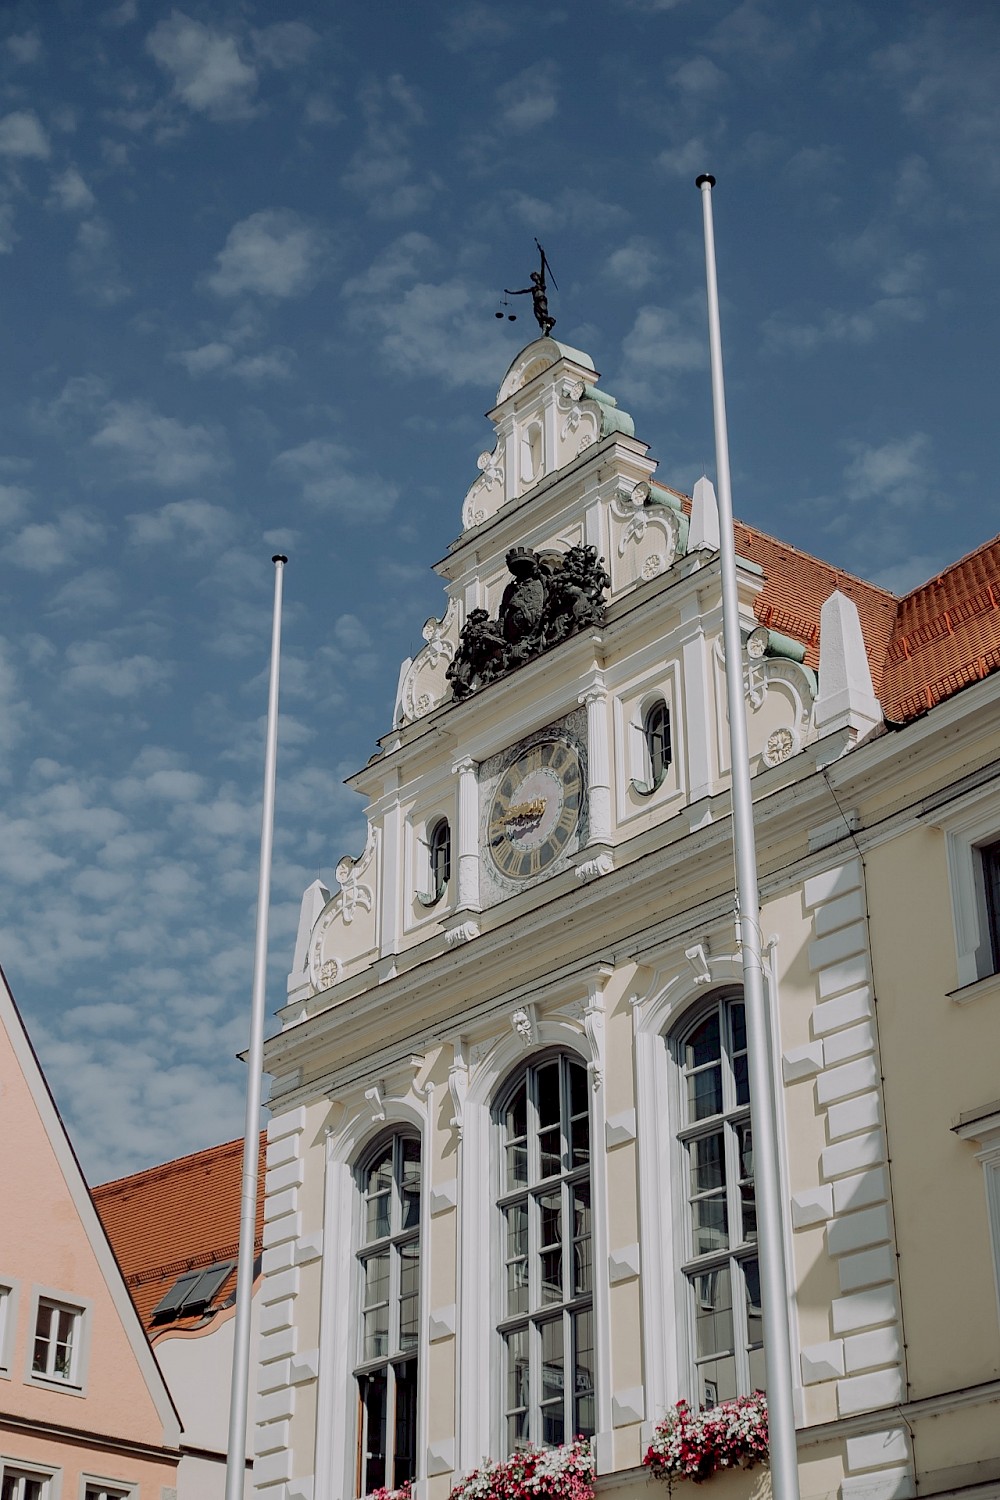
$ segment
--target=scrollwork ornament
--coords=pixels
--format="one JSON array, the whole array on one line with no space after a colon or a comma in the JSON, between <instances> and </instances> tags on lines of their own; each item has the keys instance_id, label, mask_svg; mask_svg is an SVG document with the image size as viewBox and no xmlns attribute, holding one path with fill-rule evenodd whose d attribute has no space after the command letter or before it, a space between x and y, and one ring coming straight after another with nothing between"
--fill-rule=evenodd
<instances>
[{"instance_id":1,"label":"scrollwork ornament","mask_svg":"<svg viewBox=\"0 0 1000 1500\"><path fill-rule=\"evenodd\" d=\"M786 760L795 753L797 747L795 734L790 728L780 727L772 732L768 737L762 756L763 763L770 768L776 766Z\"/></svg>"}]
</instances>

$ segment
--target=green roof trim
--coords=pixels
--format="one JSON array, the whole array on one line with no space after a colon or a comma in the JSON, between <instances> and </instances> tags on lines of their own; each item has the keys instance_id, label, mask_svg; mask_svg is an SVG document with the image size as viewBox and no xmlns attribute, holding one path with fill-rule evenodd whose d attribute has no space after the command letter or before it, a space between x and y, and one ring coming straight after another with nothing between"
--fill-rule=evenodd
<instances>
[{"instance_id":1,"label":"green roof trim","mask_svg":"<svg viewBox=\"0 0 1000 1500\"><path fill-rule=\"evenodd\" d=\"M616 399L592 385L584 384L583 398L598 403L601 414L601 424L600 437L604 438L614 432L622 432L625 436L635 437L634 421L629 414L618 409Z\"/></svg>"}]
</instances>

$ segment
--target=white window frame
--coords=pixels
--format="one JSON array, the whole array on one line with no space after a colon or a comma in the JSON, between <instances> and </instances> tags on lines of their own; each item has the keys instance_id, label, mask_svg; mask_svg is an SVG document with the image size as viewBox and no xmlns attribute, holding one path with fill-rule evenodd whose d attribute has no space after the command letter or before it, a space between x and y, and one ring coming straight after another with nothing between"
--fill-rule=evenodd
<instances>
[{"instance_id":1,"label":"white window frame","mask_svg":"<svg viewBox=\"0 0 1000 1500\"><path fill-rule=\"evenodd\" d=\"M113 1480L85 1473L80 1476L79 1500L130 1500L137 1490L137 1485L133 1482L124 1482L120 1480Z\"/></svg>"},{"instance_id":2,"label":"white window frame","mask_svg":"<svg viewBox=\"0 0 1000 1500\"><path fill-rule=\"evenodd\" d=\"M41 1486L41 1500L59 1500L61 1485L61 1471L47 1465L41 1465L33 1461L22 1460L13 1455L0 1454L0 1489L4 1480L12 1476L20 1480L37 1480ZM14 1500L23 1500L24 1487L23 1483L15 1488Z\"/></svg>"},{"instance_id":3,"label":"white window frame","mask_svg":"<svg viewBox=\"0 0 1000 1500\"><path fill-rule=\"evenodd\" d=\"M18 1280L4 1275L0 1275L0 1378L11 1379L19 1303L20 1285Z\"/></svg>"},{"instance_id":4,"label":"white window frame","mask_svg":"<svg viewBox=\"0 0 1000 1500\"><path fill-rule=\"evenodd\" d=\"M1000 1322L1000 1109L953 1128L957 1136L978 1146L976 1158L982 1166L998 1316Z\"/></svg>"},{"instance_id":5,"label":"white window frame","mask_svg":"<svg viewBox=\"0 0 1000 1500\"><path fill-rule=\"evenodd\" d=\"M993 977L999 972L994 965L988 919L981 849L1000 840L1000 786L995 781L961 796L925 816L928 823L944 831L956 951L957 985L959 990Z\"/></svg>"},{"instance_id":6,"label":"white window frame","mask_svg":"<svg viewBox=\"0 0 1000 1500\"><path fill-rule=\"evenodd\" d=\"M468 1472L488 1454L497 1455L505 1448L497 1325L501 1320L502 1247L496 1232L496 1191L499 1144L493 1109L513 1071L546 1051L567 1051L594 1069L591 1111L591 1171L594 1277L593 1305L594 1311L597 1431L594 1444L598 1473L613 1469L612 1381L605 1142L606 1134L605 1090L601 1082L603 1059L594 1048L597 1026L590 1031L561 1019L543 1017L531 1006L532 1047L526 1054L524 1041L516 1034L501 1035L492 1045L476 1049L482 1053L474 1065L460 1068L466 1083L462 1107L462 1139L457 1189L461 1212L460 1221L457 1396L458 1409L456 1473ZM600 1010L600 989L607 976L597 976L592 985L593 1010ZM489 1295L484 1295L482 1267L488 1267ZM488 1351L488 1378L483 1378L484 1351Z\"/></svg>"},{"instance_id":7,"label":"white window frame","mask_svg":"<svg viewBox=\"0 0 1000 1500\"><path fill-rule=\"evenodd\" d=\"M356 1273L356 1251L361 1242L361 1200L355 1169L381 1138L398 1131L417 1136L421 1147L421 1218L420 1323L417 1352L418 1372L416 1479L411 1489L415 1500L421 1500L426 1491L430 1292L430 1156L429 1101L409 1093L402 1097L379 1097L378 1119L373 1119L373 1106L362 1093L345 1097L345 1118L340 1128L328 1136L327 1145L317 1402L328 1419L319 1424L316 1447L315 1493L355 1496L357 1471L359 1405L355 1375L361 1308L360 1279Z\"/></svg>"},{"instance_id":8,"label":"white window frame","mask_svg":"<svg viewBox=\"0 0 1000 1500\"><path fill-rule=\"evenodd\" d=\"M91 1317L91 1305L89 1300L70 1295L60 1290L46 1287L34 1287L32 1293L30 1327L26 1357L25 1383L51 1390L58 1390L79 1396L84 1394L89 1356L89 1340ZM51 1308L57 1313L67 1311L74 1319L74 1324L69 1373L65 1375L33 1369L34 1353L40 1313L43 1306Z\"/></svg>"},{"instance_id":9,"label":"white window frame","mask_svg":"<svg viewBox=\"0 0 1000 1500\"><path fill-rule=\"evenodd\" d=\"M573 1440L577 1426L572 1409L567 1423L566 1374L574 1365L575 1332L571 1331L575 1313L587 1313L594 1337L594 1292L598 1269L593 1256L593 1123L589 1083L586 1083L588 1157L586 1169L561 1164L559 1173L545 1180L535 1175L534 1147L539 1131L534 1121L536 1087L526 1088L526 1181L523 1188L508 1189L504 1178L505 1108L522 1083L550 1062L559 1066L560 1127L570 1108L568 1076L563 1063L574 1064L586 1073L586 1062L575 1052L562 1051L534 1053L510 1074L499 1091L494 1110L494 1127L496 1138L494 1187L496 1236L504 1245L504 1210L523 1200L527 1208L525 1269L527 1273L528 1302L524 1313L510 1314L505 1305L506 1254L501 1248L502 1271L497 1283L500 1302L497 1352L501 1367L501 1412L506 1418L509 1394L504 1388L510 1355L505 1346L506 1334L524 1332L529 1346L528 1439L532 1447L543 1445L540 1330L544 1324L560 1322L563 1354L564 1390L562 1405L563 1443ZM555 1192L560 1196L561 1233L553 1248L558 1247L562 1268L564 1298L549 1305L543 1304L538 1278L542 1255L538 1219L540 1198ZM586 1181L590 1204L590 1288L578 1298L565 1295L566 1278L573 1263L571 1205L574 1186ZM591 1347L594 1381L591 1393L596 1425L596 1389L598 1374L595 1339ZM503 1432L500 1454L510 1457L508 1434Z\"/></svg>"},{"instance_id":10,"label":"white window frame","mask_svg":"<svg viewBox=\"0 0 1000 1500\"><path fill-rule=\"evenodd\" d=\"M642 816L655 806L659 815L683 799L686 793L684 768L686 755L684 715L677 709L681 699L679 662L674 661L664 664L658 660L654 669L620 696L614 696L613 707L617 794L617 817L620 824ZM639 786L651 786L651 774L645 734L645 719L651 708L660 700L665 705L670 726L671 758L662 780L649 791L639 791Z\"/></svg>"}]
</instances>

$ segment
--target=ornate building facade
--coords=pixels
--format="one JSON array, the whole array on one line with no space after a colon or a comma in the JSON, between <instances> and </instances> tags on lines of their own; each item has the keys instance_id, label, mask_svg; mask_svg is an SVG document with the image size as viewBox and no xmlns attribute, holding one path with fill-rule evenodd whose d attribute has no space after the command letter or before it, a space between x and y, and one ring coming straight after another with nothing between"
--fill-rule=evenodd
<instances>
[{"instance_id":1,"label":"ornate building facade","mask_svg":"<svg viewBox=\"0 0 1000 1500\"><path fill-rule=\"evenodd\" d=\"M439 565L448 603L401 674L392 728L351 783L367 803L364 852L337 865L338 890L307 890L280 1031L265 1049L271 1089L255 1462L257 1494L279 1500L344 1500L403 1483L436 1500L485 1456L592 1434L600 1489L639 1496L652 1426L681 1398L709 1407L764 1384L741 962L735 947L725 671L741 671L747 704L783 1191L802 1495L889 1500L918 1493L1000 1495L1000 1106L996 1062L1000 1037L1000 629L999 538L903 600L740 524L736 527L744 659L723 660L717 506L707 479L688 498L654 480L654 462L584 354L541 337L514 360L490 415L497 435L463 504L462 533ZM732 1474L719 1483L748 1495L757 1476Z\"/></svg>"}]
</instances>

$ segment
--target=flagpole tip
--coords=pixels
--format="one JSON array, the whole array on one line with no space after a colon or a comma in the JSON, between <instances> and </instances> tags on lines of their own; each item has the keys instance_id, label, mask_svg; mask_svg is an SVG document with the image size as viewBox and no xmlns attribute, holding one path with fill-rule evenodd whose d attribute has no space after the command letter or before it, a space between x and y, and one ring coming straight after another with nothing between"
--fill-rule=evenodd
<instances>
[{"instance_id":1,"label":"flagpole tip","mask_svg":"<svg viewBox=\"0 0 1000 1500\"><path fill-rule=\"evenodd\" d=\"M287 564L288 560L287 556L279 554L272 555L272 563L276 564L280 563L283 564Z\"/></svg>"},{"instance_id":2,"label":"flagpole tip","mask_svg":"<svg viewBox=\"0 0 1000 1500\"><path fill-rule=\"evenodd\" d=\"M700 189L706 184L712 189L716 184L716 179L712 174L704 173L695 178L695 186Z\"/></svg>"}]
</instances>

